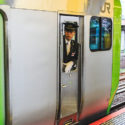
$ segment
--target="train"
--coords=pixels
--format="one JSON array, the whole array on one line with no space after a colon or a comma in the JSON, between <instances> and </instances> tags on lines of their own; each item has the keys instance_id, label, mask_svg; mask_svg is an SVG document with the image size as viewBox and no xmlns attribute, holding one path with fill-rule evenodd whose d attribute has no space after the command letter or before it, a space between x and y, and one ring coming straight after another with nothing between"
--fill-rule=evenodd
<instances>
[{"instance_id":1,"label":"train","mask_svg":"<svg viewBox=\"0 0 125 125\"><path fill-rule=\"evenodd\" d=\"M120 66L120 52L121 30L121 5L120 0L36 0L1 0L0 3L0 125L73 125L78 124L83 125L87 125L93 121L110 113L111 106L113 99L118 87ZM70 44L78 45L77 50L73 49L73 53L70 53L72 58L68 61L64 61L64 40L66 37L66 32L75 34L72 38L68 37L70 40ZM77 52L77 59L73 58ZM75 68L71 70L72 64ZM63 70L64 66L68 67Z\"/></svg>"}]
</instances>

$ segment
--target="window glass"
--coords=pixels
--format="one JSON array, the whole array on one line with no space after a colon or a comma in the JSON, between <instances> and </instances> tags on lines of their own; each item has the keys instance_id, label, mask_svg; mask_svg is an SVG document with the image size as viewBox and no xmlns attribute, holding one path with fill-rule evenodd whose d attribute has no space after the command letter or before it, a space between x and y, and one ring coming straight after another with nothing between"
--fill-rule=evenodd
<instances>
[{"instance_id":1,"label":"window glass","mask_svg":"<svg viewBox=\"0 0 125 125\"><path fill-rule=\"evenodd\" d=\"M90 48L92 51L97 50L99 50L100 46L100 28L99 17L92 17L90 23Z\"/></svg>"},{"instance_id":2,"label":"window glass","mask_svg":"<svg viewBox=\"0 0 125 125\"><path fill-rule=\"evenodd\" d=\"M112 38L112 20L108 18L94 17L92 17L90 21L90 50L93 51L98 51L109 50L111 48Z\"/></svg>"},{"instance_id":3,"label":"window glass","mask_svg":"<svg viewBox=\"0 0 125 125\"><path fill-rule=\"evenodd\" d=\"M111 19L107 18L102 18L101 21L101 50L106 50L111 48L112 34L112 23Z\"/></svg>"}]
</instances>

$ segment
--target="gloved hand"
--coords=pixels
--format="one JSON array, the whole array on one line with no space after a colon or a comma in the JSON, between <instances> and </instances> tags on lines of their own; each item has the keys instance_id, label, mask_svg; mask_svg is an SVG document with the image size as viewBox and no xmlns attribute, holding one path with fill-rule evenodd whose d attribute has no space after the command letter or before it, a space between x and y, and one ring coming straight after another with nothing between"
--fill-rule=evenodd
<instances>
[{"instance_id":1,"label":"gloved hand","mask_svg":"<svg viewBox=\"0 0 125 125\"><path fill-rule=\"evenodd\" d=\"M68 61L70 62L63 64L66 66L65 69L65 73L70 73L71 69L73 65L73 61Z\"/></svg>"}]
</instances>

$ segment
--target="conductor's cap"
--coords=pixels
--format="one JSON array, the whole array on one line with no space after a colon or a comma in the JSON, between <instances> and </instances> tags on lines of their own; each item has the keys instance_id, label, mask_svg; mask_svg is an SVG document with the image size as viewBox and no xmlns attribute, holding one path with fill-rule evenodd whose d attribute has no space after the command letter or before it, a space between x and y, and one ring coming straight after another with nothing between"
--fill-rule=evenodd
<instances>
[{"instance_id":1,"label":"conductor's cap","mask_svg":"<svg viewBox=\"0 0 125 125\"><path fill-rule=\"evenodd\" d=\"M65 27L65 31L69 31L70 32L74 31L79 27L77 23L78 22L66 22L64 23Z\"/></svg>"}]
</instances>

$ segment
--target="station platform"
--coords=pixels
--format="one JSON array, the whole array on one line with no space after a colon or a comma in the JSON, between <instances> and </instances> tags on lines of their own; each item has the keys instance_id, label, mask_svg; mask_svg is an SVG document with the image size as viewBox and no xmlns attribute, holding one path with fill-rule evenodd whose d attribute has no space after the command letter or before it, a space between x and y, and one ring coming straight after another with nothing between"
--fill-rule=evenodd
<instances>
[{"instance_id":1,"label":"station platform","mask_svg":"<svg viewBox=\"0 0 125 125\"><path fill-rule=\"evenodd\" d=\"M125 108L123 108L119 110L111 114L110 114L107 116L94 122L88 125L125 125Z\"/></svg>"}]
</instances>

